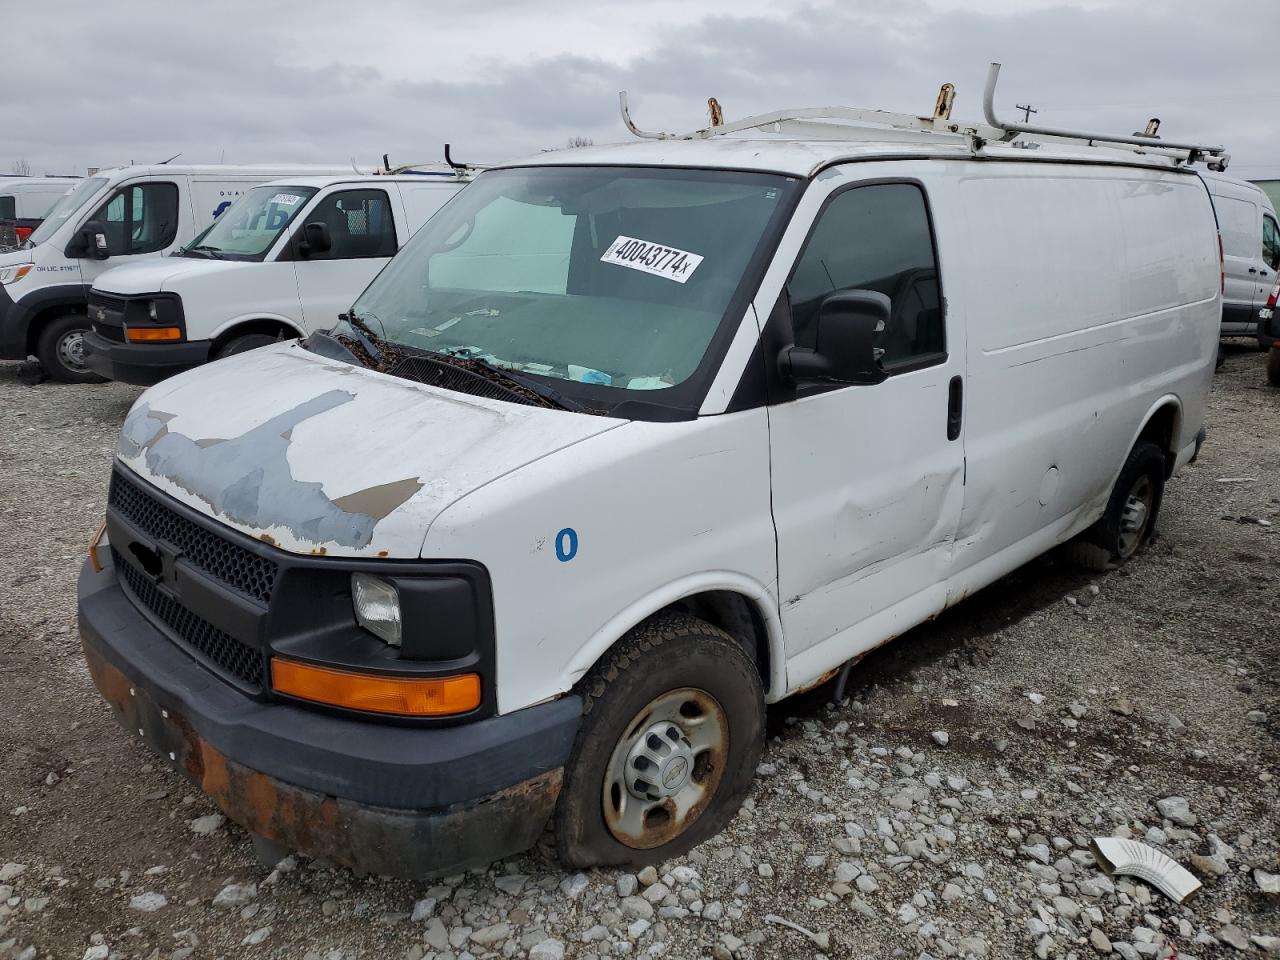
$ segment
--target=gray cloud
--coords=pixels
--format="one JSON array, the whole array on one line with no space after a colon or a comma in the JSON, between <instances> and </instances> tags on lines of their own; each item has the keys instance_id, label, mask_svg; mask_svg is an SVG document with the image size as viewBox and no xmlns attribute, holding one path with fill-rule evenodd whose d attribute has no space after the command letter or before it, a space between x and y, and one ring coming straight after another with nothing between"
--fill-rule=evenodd
<instances>
[{"instance_id":1,"label":"gray cloud","mask_svg":"<svg viewBox=\"0 0 1280 960\"><path fill-rule=\"evenodd\" d=\"M7 12L8 35L23 41L6 47L6 73L23 79L0 105L0 173L24 157L38 170L158 160L180 151L186 161L343 161L354 155L368 165L387 150L395 161L439 159L445 140L469 160L498 160L562 144L576 134L607 142L625 137L617 117L616 90L627 88L641 125L683 129L703 125L705 97L717 95L731 117L789 106L843 104L925 112L943 79L959 86L956 116L977 119L987 60L1005 62L999 110L1010 116L1014 102L1033 102L1041 122L1128 132L1158 114L1166 137L1223 141L1234 154L1233 172L1250 177L1280 171L1273 145L1280 95L1267 23L1273 22L1273 0L1139 2L1020 4L993 12L990 4L884 2L832 5L726 2L691 5L662 0L646 5L658 27L641 24L635 3L605 0L586 8L560 0L500 0L449 9L446 20L403 0L368 8L322 0L301 8L236 0L200 7L147 0L127 6L68 3L55 19L37 4Z\"/></svg>"}]
</instances>

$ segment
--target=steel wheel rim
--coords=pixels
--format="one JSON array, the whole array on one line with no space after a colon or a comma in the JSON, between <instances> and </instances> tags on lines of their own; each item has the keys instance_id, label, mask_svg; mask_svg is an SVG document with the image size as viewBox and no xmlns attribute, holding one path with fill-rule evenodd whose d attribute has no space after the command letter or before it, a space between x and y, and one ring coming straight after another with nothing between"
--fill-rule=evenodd
<instances>
[{"instance_id":1,"label":"steel wheel rim","mask_svg":"<svg viewBox=\"0 0 1280 960\"><path fill-rule=\"evenodd\" d=\"M1122 558L1127 558L1133 554L1141 543L1149 524L1154 503L1154 486L1149 476L1144 474L1136 480L1131 488L1121 512L1119 542L1119 553Z\"/></svg>"},{"instance_id":2,"label":"steel wheel rim","mask_svg":"<svg viewBox=\"0 0 1280 960\"><path fill-rule=\"evenodd\" d=\"M85 370L84 353L84 330L71 330L58 340L57 347L57 354L60 362L68 368L77 371Z\"/></svg>"},{"instance_id":3,"label":"steel wheel rim","mask_svg":"<svg viewBox=\"0 0 1280 960\"><path fill-rule=\"evenodd\" d=\"M652 849L678 837L694 823L714 799L725 769L729 745L728 721L723 708L711 694L696 688L679 688L656 697L629 721L610 756L603 781L602 806L606 825L616 840L633 849Z\"/></svg>"}]
</instances>

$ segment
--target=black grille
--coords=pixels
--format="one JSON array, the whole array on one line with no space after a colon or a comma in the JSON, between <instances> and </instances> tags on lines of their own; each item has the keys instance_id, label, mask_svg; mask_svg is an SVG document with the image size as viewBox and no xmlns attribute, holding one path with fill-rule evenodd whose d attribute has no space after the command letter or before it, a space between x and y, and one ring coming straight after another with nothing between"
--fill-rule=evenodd
<instances>
[{"instance_id":1,"label":"black grille","mask_svg":"<svg viewBox=\"0 0 1280 960\"><path fill-rule=\"evenodd\" d=\"M124 317L127 301L91 290L88 300L88 314L94 331L107 339L124 343Z\"/></svg>"},{"instance_id":2,"label":"black grille","mask_svg":"<svg viewBox=\"0 0 1280 960\"><path fill-rule=\"evenodd\" d=\"M219 668L257 691L261 691L265 668L263 653L242 643L190 611L158 589L151 580L113 549L112 553L115 567L140 604L151 612L181 640Z\"/></svg>"},{"instance_id":3,"label":"black grille","mask_svg":"<svg viewBox=\"0 0 1280 960\"><path fill-rule=\"evenodd\" d=\"M452 363L445 364L425 356L404 356L396 366L389 371L391 375L426 384L486 398L535 406L558 408L558 404L534 391L519 385L507 385L483 370L475 371L460 368ZM470 361L463 360L464 365Z\"/></svg>"},{"instance_id":4,"label":"black grille","mask_svg":"<svg viewBox=\"0 0 1280 960\"><path fill-rule=\"evenodd\" d=\"M184 559L242 594L265 603L270 600L278 573L277 564L227 540L216 533L181 516L141 487L117 472L112 473L108 502L136 527L155 539L163 541L177 549Z\"/></svg>"}]
</instances>

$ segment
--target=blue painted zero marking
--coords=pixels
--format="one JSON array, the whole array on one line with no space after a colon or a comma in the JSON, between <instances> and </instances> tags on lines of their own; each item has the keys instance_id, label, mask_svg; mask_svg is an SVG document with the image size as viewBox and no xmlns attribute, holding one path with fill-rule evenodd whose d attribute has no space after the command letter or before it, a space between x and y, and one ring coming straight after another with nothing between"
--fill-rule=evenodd
<instances>
[{"instance_id":1,"label":"blue painted zero marking","mask_svg":"<svg viewBox=\"0 0 1280 960\"><path fill-rule=\"evenodd\" d=\"M576 531L572 528L564 528L557 533L555 546L557 558L562 562L568 562L574 558L578 549L578 537Z\"/></svg>"}]
</instances>

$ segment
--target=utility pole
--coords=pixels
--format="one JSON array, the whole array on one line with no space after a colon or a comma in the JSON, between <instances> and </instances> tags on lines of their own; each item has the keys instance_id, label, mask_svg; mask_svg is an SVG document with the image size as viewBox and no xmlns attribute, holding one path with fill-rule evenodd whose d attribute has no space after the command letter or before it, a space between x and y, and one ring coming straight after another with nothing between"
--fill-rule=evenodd
<instances>
[{"instance_id":1,"label":"utility pole","mask_svg":"<svg viewBox=\"0 0 1280 960\"><path fill-rule=\"evenodd\" d=\"M1015 105L1016 109L1024 111L1024 123L1029 124L1030 115L1034 113L1038 113L1038 110L1034 109L1030 104L1026 105Z\"/></svg>"}]
</instances>

